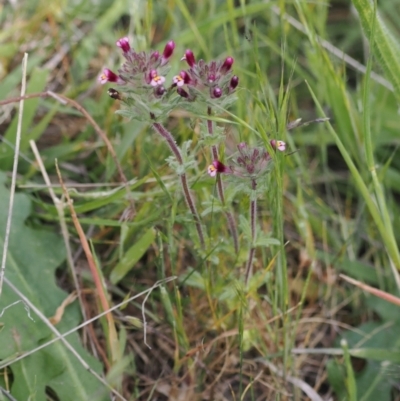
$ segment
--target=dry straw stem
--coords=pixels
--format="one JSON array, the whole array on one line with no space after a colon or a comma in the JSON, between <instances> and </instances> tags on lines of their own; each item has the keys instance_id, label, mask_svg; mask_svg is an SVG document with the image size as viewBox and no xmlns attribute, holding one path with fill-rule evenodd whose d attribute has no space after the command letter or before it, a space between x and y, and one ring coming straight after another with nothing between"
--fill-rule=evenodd
<instances>
[{"instance_id":1,"label":"dry straw stem","mask_svg":"<svg viewBox=\"0 0 400 401\"><path fill-rule=\"evenodd\" d=\"M103 311L106 311L110 309L106 294L105 293L101 278L95 263L94 259L84 232L83 231L73 206L72 201L66 188L64 183L56 159L56 169L59 180L62 187L63 193L66 198L70 211L72 219L79 236L81 244L86 256L88 263L95 285L97 292ZM106 317L108 325L108 337L111 356L111 361L114 362L118 360L119 350L118 338L114 320L111 313L107 313Z\"/></svg>"},{"instance_id":2,"label":"dry straw stem","mask_svg":"<svg viewBox=\"0 0 400 401\"><path fill-rule=\"evenodd\" d=\"M13 401L19 401L17 400L9 394L9 392L4 389L0 386L0 394L3 394L8 400Z\"/></svg>"},{"instance_id":3,"label":"dry straw stem","mask_svg":"<svg viewBox=\"0 0 400 401\"><path fill-rule=\"evenodd\" d=\"M153 286L146 290L129 298L124 300L116 305L105 311L88 320L68 331L62 334L57 332L58 333L56 338L54 338L30 351L23 354L11 360L0 362L0 369L3 369L12 364L27 357L28 356L33 354L60 340L65 343L65 337L83 328L104 316L109 313L120 308L134 300L144 295L150 294L152 291L160 286L177 279L177 276L172 276L162 280L156 282ZM31 302L24 304L30 307L31 307ZM31 318L30 313L28 308L28 317Z\"/></svg>"},{"instance_id":4,"label":"dry straw stem","mask_svg":"<svg viewBox=\"0 0 400 401\"><path fill-rule=\"evenodd\" d=\"M352 278L342 274L338 275L348 282L368 292L373 295L385 300L398 306L400 306L400 298L386 292L370 286Z\"/></svg>"},{"instance_id":5,"label":"dry straw stem","mask_svg":"<svg viewBox=\"0 0 400 401\"><path fill-rule=\"evenodd\" d=\"M135 204L129 189L129 184L127 179L118 160L117 156L113 147L105 132L102 130L96 122L86 110L86 109L77 102L65 96L60 94L56 94L50 90L45 92L36 93L25 95L21 95L20 97L8 99L0 101L0 106L24 100L41 97L44 98L50 97L53 98L62 104L68 104L78 110L87 120L92 126L96 132L106 145L108 150L109 151L118 170L121 179L124 184L127 194L128 200L130 204L130 208L133 215L136 215L136 211Z\"/></svg>"},{"instance_id":6,"label":"dry straw stem","mask_svg":"<svg viewBox=\"0 0 400 401\"><path fill-rule=\"evenodd\" d=\"M301 389L307 396L312 401L324 401L313 388L309 384L302 380L294 377L279 369L272 363L262 358L257 358L257 360L269 368L270 371L274 373L278 376L285 379L288 382Z\"/></svg>"},{"instance_id":7,"label":"dry straw stem","mask_svg":"<svg viewBox=\"0 0 400 401\"><path fill-rule=\"evenodd\" d=\"M70 245L68 228L65 219L64 206L61 200L56 196L41 157L34 140L30 140L29 142L45 182L51 198L56 208L66 251L67 261L69 267L73 278L75 288L79 299L80 307L84 322L87 319L87 317L85 309L84 302L78 279ZM93 336L88 335L93 355L97 355L96 348L93 340Z\"/></svg>"},{"instance_id":8,"label":"dry straw stem","mask_svg":"<svg viewBox=\"0 0 400 401\"><path fill-rule=\"evenodd\" d=\"M112 392L116 396L123 401L127 401L120 393L111 387L109 383L94 371L65 338L64 339L65 334L63 335L55 328L41 311L21 292L5 277L4 280L5 282L17 296L21 298L25 305L35 312L35 313L52 332L57 336L56 340L60 339L66 347L78 360L84 368L94 376ZM12 360L6 363L0 367L1 369L21 359L25 358L29 354L25 354Z\"/></svg>"},{"instance_id":9,"label":"dry straw stem","mask_svg":"<svg viewBox=\"0 0 400 401\"><path fill-rule=\"evenodd\" d=\"M51 198L56 208L66 251L68 265L69 265L79 300L82 314L85 321L86 319L86 315L84 305L80 288L72 255L69 239L69 234L67 226L65 219L64 211L64 207L62 201L56 196L54 192L48 175L36 145L34 141L30 140L29 142L38 164L44 180L48 189Z\"/></svg>"},{"instance_id":10,"label":"dry straw stem","mask_svg":"<svg viewBox=\"0 0 400 401\"><path fill-rule=\"evenodd\" d=\"M22 125L22 121L24 101L24 97L26 90L26 77L28 56L25 52L22 64L22 79L21 90L20 105L18 115L18 122L17 127L15 148L13 166L11 185L10 190L10 194L9 207L6 225L6 229L3 248L3 252L1 265L0 270L0 297L1 297L6 265L8 246L9 239L11 228L12 214L13 210L15 190L19 156L19 152L21 137Z\"/></svg>"}]
</instances>

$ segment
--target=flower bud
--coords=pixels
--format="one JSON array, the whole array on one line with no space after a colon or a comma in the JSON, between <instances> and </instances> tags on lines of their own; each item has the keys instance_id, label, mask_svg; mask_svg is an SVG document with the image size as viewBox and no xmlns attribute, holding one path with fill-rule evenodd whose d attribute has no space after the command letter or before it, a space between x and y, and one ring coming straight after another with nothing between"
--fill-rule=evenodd
<instances>
[{"instance_id":1,"label":"flower bud","mask_svg":"<svg viewBox=\"0 0 400 401\"><path fill-rule=\"evenodd\" d=\"M177 92L181 97L185 98L189 98L189 95L183 88L179 87L177 88Z\"/></svg>"},{"instance_id":2,"label":"flower bud","mask_svg":"<svg viewBox=\"0 0 400 401\"><path fill-rule=\"evenodd\" d=\"M160 56L160 55L158 51L154 51L151 53L150 60L154 62L155 62L159 60Z\"/></svg>"},{"instance_id":3,"label":"flower bud","mask_svg":"<svg viewBox=\"0 0 400 401\"><path fill-rule=\"evenodd\" d=\"M175 45L174 41L169 41L165 46L162 57L165 61L169 59L172 55L175 47Z\"/></svg>"},{"instance_id":4,"label":"flower bud","mask_svg":"<svg viewBox=\"0 0 400 401\"><path fill-rule=\"evenodd\" d=\"M196 63L194 55L192 51L188 49L188 50L185 51L185 55L184 56L181 60L185 60L190 67L193 67Z\"/></svg>"},{"instance_id":5,"label":"flower bud","mask_svg":"<svg viewBox=\"0 0 400 401\"><path fill-rule=\"evenodd\" d=\"M113 99L118 100L122 100L122 94L121 96L120 92L113 88L109 88L107 92L109 96Z\"/></svg>"},{"instance_id":6,"label":"flower bud","mask_svg":"<svg viewBox=\"0 0 400 401\"><path fill-rule=\"evenodd\" d=\"M231 57L227 57L222 65L220 69L220 72L223 74L225 74L230 71L234 62L234 59Z\"/></svg>"},{"instance_id":7,"label":"flower bud","mask_svg":"<svg viewBox=\"0 0 400 401\"><path fill-rule=\"evenodd\" d=\"M208 78L208 82L211 83L215 81L216 79L216 78L215 74L209 74Z\"/></svg>"},{"instance_id":8,"label":"flower bud","mask_svg":"<svg viewBox=\"0 0 400 401\"><path fill-rule=\"evenodd\" d=\"M219 87L215 87L212 92L212 97L215 98L220 98L222 95L222 91Z\"/></svg>"},{"instance_id":9,"label":"flower bud","mask_svg":"<svg viewBox=\"0 0 400 401\"><path fill-rule=\"evenodd\" d=\"M232 90L236 89L236 86L237 88L239 82L239 78L237 76L233 76L230 81L230 90Z\"/></svg>"},{"instance_id":10,"label":"flower bud","mask_svg":"<svg viewBox=\"0 0 400 401\"><path fill-rule=\"evenodd\" d=\"M164 86L157 86L154 91L155 96L158 97L162 97L166 92L166 90Z\"/></svg>"},{"instance_id":11,"label":"flower bud","mask_svg":"<svg viewBox=\"0 0 400 401\"><path fill-rule=\"evenodd\" d=\"M254 149L253 150L253 151L251 155L251 159L253 162L259 157L260 153L260 151L256 148Z\"/></svg>"}]
</instances>

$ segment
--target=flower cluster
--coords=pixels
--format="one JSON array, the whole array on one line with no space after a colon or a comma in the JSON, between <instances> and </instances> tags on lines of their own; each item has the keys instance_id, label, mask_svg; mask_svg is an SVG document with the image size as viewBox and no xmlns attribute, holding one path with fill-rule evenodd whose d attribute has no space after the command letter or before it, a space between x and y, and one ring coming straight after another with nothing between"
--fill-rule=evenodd
<instances>
[{"instance_id":1,"label":"flower cluster","mask_svg":"<svg viewBox=\"0 0 400 401\"><path fill-rule=\"evenodd\" d=\"M219 99L222 101L235 91L239 83L239 78L232 73L232 66L235 60L231 57L227 57L224 61L212 61L206 64L204 60L196 61L193 52L187 49L182 60L185 60L189 67L187 71L181 71L180 74L173 78L173 85L177 87L177 91L180 96L190 101L198 100L200 95L202 100Z\"/></svg>"},{"instance_id":2,"label":"flower cluster","mask_svg":"<svg viewBox=\"0 0 400 401\"><path fill-rule=\"evenodd\" d=\"M269 170L272 159L270 155L264 147L249 147L246 143L242 142L237 146L238 150L238 154L233 159L233 164L229 166L224 165L221 161L215 160L208 167L208 173L211 177L215 177L217 173L228 174L243 178L250 178L251 180L255 180ZM270 143L272 148L279 151L285 151L286 147L286 143L280 140L271 140Z\"/></svg>"},{"instance_id":3,"label":"flower cluster","mask_svg":"<svg viewBox=\"0 0 400 401\"><path fill-rule=\"evenodd\" d=\"M137 94L142 96L146 93L150 98L160 98L165 94L166 90L164 86L165 80L165 76L168 71L168 62L173 53L175 46L174 41L169 41L166 45L162 54L157 51L143 52L137 52L130 46L128 38L126 37L117 40L116 45L122 50L123 55L126 60L119 70L117 74L106 68L99 77L99 82L103 84L107 82L116 83L128 96L132 94Z\"/></svg>"}]
</instances>

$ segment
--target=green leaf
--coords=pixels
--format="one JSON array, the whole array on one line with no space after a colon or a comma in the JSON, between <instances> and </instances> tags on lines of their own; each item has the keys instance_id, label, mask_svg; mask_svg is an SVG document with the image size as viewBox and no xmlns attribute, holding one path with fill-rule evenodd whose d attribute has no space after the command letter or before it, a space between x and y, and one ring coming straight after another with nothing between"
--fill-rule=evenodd
<instances>
[{"instance_id":1,"label":"green leaf","mask_svg":"<svg viewBox=\"0 0 400 401\"><path fill-rule=\"evenodd\" d=\"M250 224L248 220L242 215L240 215L239 218L239 226L245 237L250 241L251 241L251 237L252 237Z\"/></svg>"},{"instance_id":2,"label":"green leaf","mask_svg":"<svg viewBox=\"0 0 400 401\"><path fill-rule=\"evenodd\" d=\"M274 245L278 246L280 245L280 241L278 239L274 238L272 238L267 234L258 233L257 238L257 239L254 246L257 247L270 247L268 246Z\"/></svg>"},{"instance_id":3,"label":"green leaf","mask_svg":"<svg viewBox=\"0 0 400 401\"><path fill-rule=\"evenodd\" d=\"M345 387L342 385L345 381L345 370L343 365L336 360L329 360L326 365L329 382L333 388L337 396L338 401L344 401L346 398L346 394Z\"/></svg>"},{"instance_id":4,"label":"green leaf","mask_svg":"<svg viewBox=\"0 0 400 401\"><path fill-rule=\"evenodd\" d=\"M378 399L383 401L390 400L390 395L391 387L387 381L387 376L386 371L388 366L392 364L399 364L400 360L400 342L398 335L400 328L400 323L390 322L368 322L358 327L356 331L348 331L342 334L349 344L349 352L351 356L362 358L367 360L366 366L361 371L356 373L356 379L358 400L369 401L373 401ZM357 349L360 343L362 348Z\"/></svg>"},{"instance_id":5,"label":"green leaf","mask_svg":"<svg viewBox=\"0 0 400 401\"><path fill-rule=\"evenodd\" d=\"M110 281L114 284L118 283L133 267L145 253L155 238L156 232L154 228L150 228L125 254L118 264L115 266L110 275Z\"/></svg>"},{"instance_id":6,"label":"green leaf","mask_svg":"<svg viewBox=\"0 0 400 401\"><path fill-rule=\"evenodd\" d=\"M45 316L51 317L68 294L56 286L55 279L55 271L65 258L65 250L61 238L51 231L34 230L23 223L30 214L31 202L26 195L17 192L14 204L5 275ZM59 399L64 401L83 400L104 400L108 391L77 361L59 340L50 346L10 365L13 375L11 394L19 400L35 399L37 401L46 401L45 388L49 387L57 394ZM52 331L34 315L32 321L21 302L5 310L0 322L4 326L0 333L0 360L12 360L13 356L20 355L34 349L43 342L53 337ZM4 186L6 179L5 175L0 173L0 242L0 248L2 253L4 240L4 229L8 213L9 191ZM63 317L57 328L62 333L78 326L80 319L79 307L75 304L67 307ZM96 372L101 373L101 365L81 346L78 333L69 335L67 340ZM5 282L0 300L0 311L19 300Z\"/></svg>"}]
</instances>

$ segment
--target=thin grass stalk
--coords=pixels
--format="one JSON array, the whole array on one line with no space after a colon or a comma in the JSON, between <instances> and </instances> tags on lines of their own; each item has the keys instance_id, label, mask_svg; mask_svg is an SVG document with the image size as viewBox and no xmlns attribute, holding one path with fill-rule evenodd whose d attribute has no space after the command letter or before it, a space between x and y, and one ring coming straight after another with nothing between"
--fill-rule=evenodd
<instances>
[{"instance_id":1,"label":"thin grass stalk","mask_svg":"<svg viewBox=\"0 0 400 401\"><path fill-rule=\"evenodd\" d=\"M87 315L85 310L83 297L76 271L76 269L72 255L70 243L70 238L66 221L65 219L64 206L63 202L56 196L51 184L50 180L35 142L31 139L29 142L33 153L35 157L43 178L46 184L51 198L56 208L57 214L66 251L67 263L70 269L74 284L78 297L83 320L87 321ZM92 347L92 351L96 351L92 340L90 337L90 342Z\"/></svg>"},{"instance_id":2,"label":"thin grass stalk","mask_svg":"<svg viewBox=\"0 0 400 401\"><path fill-rule=\"evenodd\" d=\"M400 298L389 293L378 289L363 283L359 281L347 276L343 274L341 274L338 276L350 283L373 295L393 304L400 306Z\"/></svg>"},{"instance_id":3,"label":"thin grass stalk","mask_svg":"<svg viewBox=\"0 0 400 401\"><path fill-rule=\"evenodd\" d=\"M370 53L367 64L367 69L364 83L363 94L363 129L366 157L368 168L371 174L374 190L378 203L378 207L383 221L388 231L388 238L397 248L397 243L394 235L392 222L387 207L384 193L376 171L371 131L370 116L370 78L372 67L372 53ZM371 30L369 40L371 44L374 42L376 23L377 13L375 0L374 5L374 11L372 15ZM400 289L400 274L391 262L392 273L396 282L397 288Z\"/></svg>"},{"instance_id":4,"label":"thin grass stalk","mask_svg":"<svg viewBox=\"0 0 400 401\"><path fill-rule=\"evenodd\" d=\"M225 213L230 231L233 238L234 248L237 255L239 251L239 244L237 228L236 224L235 219L231 211L227 210L226 209ZM221 204L225 207L226 203L225 202L225 198L224 191L222 183L221 175L217 174L216 184L217 186L217 191ZM216 145L212 145L211 150L213 160L219 160L219 154ZM213 124L212 120L207 120L207 126L209 135L213 135L214 130L213 129ZM212 115L212 111L211 107L208 107L208 115Z\"/></svg>"},{"instance_id":5,"label":"thin grass stalk","mask_svg":"<svg viewBox=\"0 0 400 401\"><path fill-rule=\"evenodd\" d=\"M14 202L15 191L19 157L19 153L22 130L22 120L24 104L24 99L26 88L26 79L28 58L28 54L26 52L23 59L22 70L21 95L16 136L12 175L11 181L9 205L4 239L2 259L0 267L0 297L1 297L6 266L9 239L11 231L11 226Z\"/></svg>"},{"instance_id":6,"label":"thin grass stalk","mask_svg":"<svg viewBox=\"0 0 400 401\"><path fill-rule=\"evenodd\" d=\"M394 264L396 269L400 270L400 255L398 247L392 236L388 234L386 223L383 220L378 206L374 202L369 189L365 183L362 177L350 156L346 148L340 139L338 135L329 122L327 122L328 129L335 141L354 179L355 183L361 194L376 225L383 240L388 253ZM312 97L319 113L325 117L323 109L311 87L307 84Z\"/></svg>"},{"instance_id":7,"label":"thin grass stalk","mask_svg":"<svg viewBox=\"0 0 400 401\"><path fill-rule=\"evenodd\" d=\"M245 273L245 285L247 286L250 278L252 274L252 268L255 251L255 245L254 247L256 236L256 226L257 204L257 197L255 193L253 193L254 199L251 199L250 204L250 221L251 235L249 251L248 260L247 258ZM254 191L256 187L256 183L255 180L252 180L252 186Z\"/></svg>"},{"instance_id":8,"label":"thin grass stalk","mask_svg":"<svg viewBox=\"0 0 400 401\"><path fill-rule=\"evenodd\" d=\"M186 175L187 174L183 173L179 175L185 199L191 213L195 222L196 228L200 242L202 248L205 249L205 243L204 236L199 215L196 208L195 203L191 195ZM163 137L166 141L171 151L174 155L181 166L183 166L183 160L181 152L174 139L170 132L160 123L154 122L153 125L154 130Z\"/></svg>"},{"instance_id":9,"label":"thin grass stalk","mask_svg":"<svg viewBox=\"0 0 400 401\"><path fill-rule=\"evenodd\" d=\"M357 386L353 369L350 356L348 344L346 340L342 339L340 344L342 348L344 357L344 363L346 371L346 380L345 380L348 396L349 401L357 401Z\"/></svg>"},{"instance_id":10,"label":"thin grass stalk","mask_svg":"<svg viewBox=\"0 0 400 401\"><path fill-rule=\"evenodd\" d=\"M371 50L377 58L387 77L393 85L394 93L398 102L400 102L400 46L398 41L394 35L393 35L383 19L377 11L377 4L375 1L365 0L351 0L358 13L363 30L370 38L370 42ZM373 36L369 35L372 31L373 29L375 32Z\"/></svg>"},{"instance_id":11,"label":"thin grass stalk","mask_svg":"<svg viewBox=\"0 0 400 401\"><path fill-rule=\"evenodd\" d=\"M363 179L352 159L346 147L337 133L329 122L328 122L327 126L348 166L350 171L359 190L379 231L391 260L396 269L400 271L400 254L398 246L393 234L387 230L387 223L389 223L388 227L392 226L387 212L387 216L382 216L381 209L381 205L377 206L374 202L369 189ZM318 47L316 41L307 24L303 11L299 3L297 9L303 24L306 28L310 41L316 49ZM324 117L326 117L321 105L311 87L307 82L307 85L319 112Z\"/></svg>"},{"instance_id":12,"label":"thin grass stalk","mask_svg":"<svg viewBox=\"0 0 400 401\"><path fill-rule=\"evenodd\" d=\"M88 264L96 289L98 298L102 307L103 311L110 309L109 303L105 287L101 276L100 275L94 259L93 255L74 208L72 201L66 188L60 172L57 159L56 158L55 164L57 175L62 188L63 193L67 201L71 216L73 222L86 257ZM118 356L119 342L114 319L110 312L106 317L108 332L107 341L109 346L112 363L118 361Z\"/></svg>"}]
</instances>

